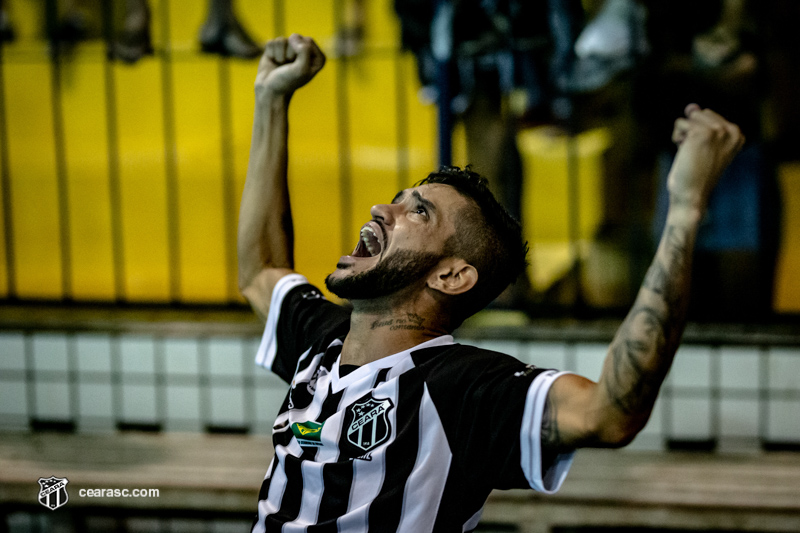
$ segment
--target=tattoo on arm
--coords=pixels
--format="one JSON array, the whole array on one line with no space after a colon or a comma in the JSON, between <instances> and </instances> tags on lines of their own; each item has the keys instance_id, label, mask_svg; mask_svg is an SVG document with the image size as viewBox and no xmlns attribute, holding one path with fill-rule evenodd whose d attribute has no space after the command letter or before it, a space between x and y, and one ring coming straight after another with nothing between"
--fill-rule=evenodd
<instances>
[{"instance_id":1,"label":"tattoo on arm","mask_svg":"<svg viewBox=\"0 0 800 533\"><path fill-rule=\"evenodd\" d=\"M541 429L541 442L544 449L558 449L562 444L562 440L560 435L556 413L556 404L548 397L545 403L542 420Z\"/></svg>"},{"instance_id":2,"label":"tattoo on arm","mask_svg":"<svg viewBox=\"0 0 800 533\"><path fill-rule=\"evenodd\" d=\"M605 382L607 394L619 411L627 415L634 415L640 412L642 406L647 406L653 403L658 392L660 380L654 383L652 372L642 363L646 358L655 356L665 345L663 330L664 322L654 309L640 306L630 318L630 326L626 327L625 336L611 347L611 374Z\"/></svg>"},{"instance_id":3,"label":"tattoo on arm","mask_svg":"<svg viewBox=\"0 0 800 533\"><path fill-rule=\"evenodd\" d=\"M625 415L649 413L668 370L683 328L689 289L690 229L671 225L665 231L664 240L644 280L643 287L655 295L655 299L637 298L637 302L624 322L611 348L611 356L605 381L607 395L618 410Z\"/></svg>"},{"instance_id":4,"label":"tattoo on arm","mask_svg":"<svg viewBox=\"0 0 800 533\"><path fill-rule=\"evenodd\" d=\"M662 296L668 306L679 304L680 300L684 299L688 288L684 286L688 273L683 272L687 262L688 252L688 233L686 229L669 226L665 232L665 245L663 251L663 259L659 253L644 280L643 286Z\"/></svg>"}]
</instances>

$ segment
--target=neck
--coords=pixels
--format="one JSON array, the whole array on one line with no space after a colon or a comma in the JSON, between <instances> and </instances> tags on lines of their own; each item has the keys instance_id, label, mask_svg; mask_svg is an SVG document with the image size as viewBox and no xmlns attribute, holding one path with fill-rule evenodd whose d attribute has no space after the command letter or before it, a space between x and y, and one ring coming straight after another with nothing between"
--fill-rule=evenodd
<instances>
[{"instance_id":1,"label":"neck","mask_svg":"<svg viewBox=\"0 0 800 533\"><path fill-rule=\"evenodd\" d=\"M363 365L390 355L404 351L427 341L450 333L435 318L437 314L435 310L419 305L386 306L364 305L354 300L349 333L345 339L342 351L342 364Z\"/></svg>"}]
</instances>

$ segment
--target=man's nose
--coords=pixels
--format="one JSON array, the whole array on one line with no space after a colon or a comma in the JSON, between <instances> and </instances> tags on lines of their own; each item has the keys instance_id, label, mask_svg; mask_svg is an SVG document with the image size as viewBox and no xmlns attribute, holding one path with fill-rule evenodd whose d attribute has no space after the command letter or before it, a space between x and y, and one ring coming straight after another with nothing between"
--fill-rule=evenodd
<instances>
[{"instance_id":1,"label":"man's nose","mask_svg":"<svg viewBox=\"0 0 800 533\"><path fill-rule=\"evenodd\" d=\"M386 225L392 225L395 218L395 212L398 207L396 204L377 204L372 206L370 213L374 219L379 219Z\"/></svg>"}]
</instances>

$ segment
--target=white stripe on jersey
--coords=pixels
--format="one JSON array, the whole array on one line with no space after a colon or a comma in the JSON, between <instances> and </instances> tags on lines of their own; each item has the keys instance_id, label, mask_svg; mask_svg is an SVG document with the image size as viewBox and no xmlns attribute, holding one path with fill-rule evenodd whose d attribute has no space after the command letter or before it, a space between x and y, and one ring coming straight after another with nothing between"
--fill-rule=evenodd
<instances>
[{"instance_id":1,"label":"white stripe on jersey","mask_svg":"<svg viewBox=\"0 0 800 533\"><path fill-rule=\"evenodd\" d=\"M541 428L544 406L550 386L559 377L570 372L558 372L550 370L542 373L536 377L529 387L524 408L523 421L520 432L521 454L521 467L528 482L534 490L548 494L553 494L559 489L568 472L574 452L558 455L550 469L543 475L541 461Z\"/></svg>"},{"instance_id":2,"label":"white stripe on jersey","mask_svg":"<svg viewBox=\"0 0 800 533\"><path fill-rule=\"evenodd\" d=\"M353 460L354 473L346 515L336 522L340 531L357 532L367 532L370 505L379 494L385 479L385 453L388 447L384 446L372 453L370 461ZM370 374L358 384L347 389L342 400L342 405L348 405L362 396L370 389L374 378L374 374ZM376 396L383 398L388 397L396 406L398 401L398 380L383 384L376 388ZM389 414L389 419L392 431L389 438L389 442L394 441L397 429L396 410L392 410ZM359 370L354 370L348 377Z\"/></svg>"},{"instance_id":3,"label":"white stripe on jersey","mask_svg":"<svg viewBox=\"0 0 800 533\"><path fill-rule=\"evenodd\" d=\"M383 483L385 475L384 466L385 457L382 453L378 459L380 468L379 477L374 479L375 483L370 483L371 479L369 472L371 468L371 463L357 460L353 462L353 481L350 492L347 513L337 520L338 531L359 533L368 531L369 506L378 494Z\"/></svg>"},{"instance_id":4,"label":"white stripe on jersey","mask_svg":"<svg viewBox=\"0 0 800 533\"><path fill-rule=\"evenodd\" d=\"M261 517L272 511L267 511L268 505L268 501L259 501L257 508L257 515ZM266 527L261 522L257 522L252 528L251 533L264 533ZM273 465L276 459L273 455L272 461L271 460L264 479L265 480L269 479L272 473L273 469Z\"/></svg>"},{"instance_id":5,"label":"white stripe on jersey","mask_svg":"<svg viewBox=\"0 0 800 533\"><path fill-rule=\"evenodd\" d=\"M267 500L259 500L258 507L258 520L252 531L254 533L265 533L265 517L278 511L287 483L287 479L283 465L286 453L282 448L276 451L273 461L279 461L279 467L275 471L270 483Z\"/></svg>"},{"instance_id":6,"label":"white stripe on jersey","mask_svg":"<svg viewBox=\"0 0 800 533\"><path fill-rule=\"evenodd\" d=\"M276 285L273 291L270 304L270 311L267 319L267 323L255 359L256 364L271 370L276 355L277 347L277 338L276 334L280 307L286 294L294 287L308 283L307 279L303 276L299 274L290 274L281 278Z\"/></svg>"},{"instance_id":7,"label":"white stripe on jersey","mask_svg":"<svg viewBox=\"0 0 800 533\"><path fill-rule=\"evenodd\" d=\"M438 412L430 396L427 384L425 384L419 410L419 441L417 458L412 471L405 483L402 512L397 531L430 532L434 526L447 477L441 475L441 471L448 471L452 460L452 454L447 442L447 438Z\"/></svg>"},{"instance_id":8,"label":"white stripe on jersey","mask_svg":"<svg viewBox=\"0 0 800 533\"><path fill-rule=\"evenodd\" d=\"M297 519L290 523L285 524L283 528L283 533L300 532L304 532L307 526L316 523L321 501L321 497L323 493L323 468L324 464L311 461L303 461L301 465L301 471L303 482L303 489L300 510Z\"/></svg>"}]
</instances>

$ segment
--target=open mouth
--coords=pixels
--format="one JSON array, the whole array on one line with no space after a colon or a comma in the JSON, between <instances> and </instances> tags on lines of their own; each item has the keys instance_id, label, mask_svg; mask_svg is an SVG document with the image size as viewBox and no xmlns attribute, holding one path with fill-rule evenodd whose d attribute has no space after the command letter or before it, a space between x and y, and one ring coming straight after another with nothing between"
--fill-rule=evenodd
<instances>
[{"instance_id":1,"label":"open mouth","mask_svg":"<svg viewBox=\"0 0 800 533\"><path fill-rule=\"evenodd\" d=\"M360 234L360 238L352 254L355 257L373 257L379 255L383 248L382 242L383 232L379 225L375 221L371 221L361 227Z\"/></svg>"}]
</instances>

